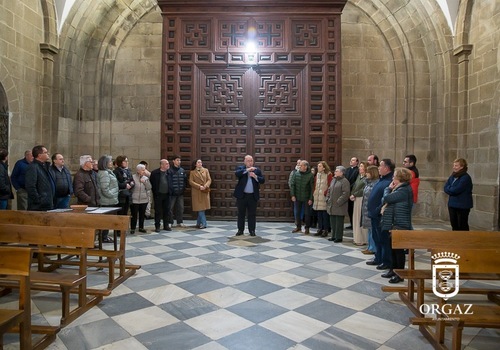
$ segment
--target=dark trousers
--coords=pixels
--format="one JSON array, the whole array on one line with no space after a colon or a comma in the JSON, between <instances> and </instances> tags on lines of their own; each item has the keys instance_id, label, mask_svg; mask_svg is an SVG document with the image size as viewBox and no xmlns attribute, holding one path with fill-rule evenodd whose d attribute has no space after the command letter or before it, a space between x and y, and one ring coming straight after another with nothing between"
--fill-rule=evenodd
<instances>
[{"instance_id":1,"label":"dark trousers","mask_svg":"<svg viewBox=\"0 0 500 350\"><path fill-rule=\"evenodd\" d=\"M344 220L345 216L343 215L330 215L330 222L332 234L331 238L338 240L343 240Z\"/></svg>"},{"instance_id":2,"label":"dark trousers","mask_svg":"<svg viewBox=\"0 0 500 350\"><path fill-rule=\"evenodd\" d=\"M245 227L245 217L248 216L248 228L251 233L256 231L256 220L257 200L255 200L254 195L245 193L243 198L237 198L237 203L238 216L237 223L238 231L243 232Z\"/></svg>"},{"instance_id":3,"label":"dark trousers","mask_svg":"<svg viewBox=\"0 0 500 350\"><path fill-rule=\"evenodd\" d=\"M392 266L392 256L391 241L390 232L386 230L381 230L379 236L380 239L380 243L377 247L377 251L379 250L379 246L380 246L381 250L380 259L381 259L380 263L385 265Z\"/></svg>"},{"instance_id":4,"label":"dark trousers","mask_svg":"<svg viewBox=\"0 0 500 350\"><path fill-rule=\"evenodd\" d=\"M353 218L354 202L349 199L348 202L348 214L350 222L350 226L354 226L353 223Z\"/></svg>"},{"instance_id":5,"label":"dark trousers","mask_svg":"<svg viewBox=\"0 0 500 350\"><path fill-rule=\"evenodd\" d=\"M168 194L155 194L154 197L154 211L155 215L154 218L155 224L155 228L160 228L161 223L163 220L163 227L168 227L169 223L170 205L170 198Z\"/></svg>"},{"instance_id":6,"label":"dark trousers","mask_svg":"<svg viewBox=\"0 0 500 350\"><path fill-rule=\"evenodd\" d=\"M132 203L130 209L131 207L131 229L135 230L137 226L137 221L139 218L139 228L142 229L144 228L145 214L148 203L142 203L136 204Z\"/></svg>"},{"instance_id":7,"label":"dark trousers","mask_svg":"<svg viewBox=\"0 0 500 350\"><path fill-rule=\"evenodd\" d=\"M119 207L120 205L121 209L117 214L120 215L128 215L128 213L130 205L130 197L128 196L126 197L120 197L119 199L120 201L118 205Z\"/></svg>"},{"instance_id":8,"label":"dark trousers","mask_svg":"<svg viewBox=\"0 0 500 350\"><path fill-rule=\"evenodd\" d=\"M300 201L296 200L294 203L295 207L295 213L297 213L296 217L295 218L295 223L298 228L302 227L301 222L302 221L298 213L304 212L303 216L305 224L305 228L309 228L311 224L311 213L310 215L311 208L308 204L308 201Z\"/></svg>"},{"instance_id":9,"label":"dark trousers","mask_svg":"<svg viewBox=\"0 0 500 350\"><path fill-rule=\"evenodd\" d=\"M464 209L448 207L451 226L453 231L469 231L468 218L470 211L470 209Z\"/></svg>"},{"instance_id":10,"label":"dark trousers","mask_svg":"<svg viewBox=\"0 0 500 350\"><path fill-rule=\"evenodd\" d=\"M392 262L391 269L404 269L405 267L405 256L404 249L392 249Z\"/></svg>"},{"instance_id":11,"label":"dark trousers","mask_svg":"<svg viewBox=\"0 0 500 350\"><path fill-rule=\"evenodd\" d=\"M327 231L330 227L330 220L329 215L326 210L321 210L319 211L315 211L317 212L318 220L318 229L324 230Z\"/></svg>"}]
</instances>

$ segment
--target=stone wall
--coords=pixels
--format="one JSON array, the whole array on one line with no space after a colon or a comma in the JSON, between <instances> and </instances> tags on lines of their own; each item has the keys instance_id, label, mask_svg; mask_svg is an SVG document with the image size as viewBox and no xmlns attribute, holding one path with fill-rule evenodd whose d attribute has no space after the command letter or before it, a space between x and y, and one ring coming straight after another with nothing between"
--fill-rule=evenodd
<instances>
[{"instance_id":1,"label":"stone wall","mask_svg":"<svg viewBox=\"0 0 500 350\"><path fill-rule=\"evenodd\" d=\"M488 229L498 228L500 79L498 44L500 40L500 4L493 0L462 0L455 34L450 30L435 0L349 0L342 16L343 143L343 164L355 155L364 160L371 152L394 159L399 166L405 154L415 153L422 178L416 216L447 220L447 196L441 191L456 157L465 157L469 163L469 171L473 179L475 208L471 213L471 226ZM59 36L56 31L52 0L1 1L0 9L0 82L5 89L11 114L10 147L11 159L21 158L25 149L46 141L50 151L63 153L74 171L78 168L78 156L88 153L97 158L103 154L126 154L132 161L132 167L143 158L155 166L160 154L161 15L155 0L89 0L76 2Z\"/></svg>"},{"instance_id":2,"label":"stone wall","mask_svg":"<svg viewBox=\"0 0 500 350\"><path fill-rule=\"evenodd\" d=\"M24 1L1 1L0 8L0 81L4 88L8 102L8 108L11 115L10 124L9 156L11 162L24 157L24 150L33 148L34 144L42 141L41 125L38 121L41 113L40 86L43 78L42 73L43 64L40 49L40 43L44 42L42 18L42 11L39 0Z\"/></svg>"}]
</instances>

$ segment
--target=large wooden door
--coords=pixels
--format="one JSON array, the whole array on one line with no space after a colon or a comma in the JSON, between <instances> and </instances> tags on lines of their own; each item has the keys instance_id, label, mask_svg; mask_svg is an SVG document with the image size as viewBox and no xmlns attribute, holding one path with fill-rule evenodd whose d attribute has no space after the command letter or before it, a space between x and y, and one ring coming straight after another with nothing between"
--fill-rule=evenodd
<instances>
[{"instance_id":1,"label":"large wooden door","mask_svg":"<svg viewBox=\"0 0 500 350\"><path fill-rule=\"evenodd\" d=\"M314 1L325 5L307 15L287 14L285 8L277 6L283 1L275 1L264 6L262 1L245 1L246 6L254 2L251 13L237 1L228 1L226 7L191 5L189 1L159 1L164 17L164 37L162 103L163 120L162 127L162 156L181 154L185 165L200 157L211 173L213 182L211 218L236 218L235 200L232 195L236 182L234 171L246 154L252 155L266 177L266 182L261 191L261 200L257 215L262 220L284 220L293 217L288 186L288 176L299 158L308 160L314 165L322 159L334 166L340 158L340 35L340 10L329 1ZM256 51L248 51L247 45L252 40L256 45Z\"/></svg>"}]
</instances>

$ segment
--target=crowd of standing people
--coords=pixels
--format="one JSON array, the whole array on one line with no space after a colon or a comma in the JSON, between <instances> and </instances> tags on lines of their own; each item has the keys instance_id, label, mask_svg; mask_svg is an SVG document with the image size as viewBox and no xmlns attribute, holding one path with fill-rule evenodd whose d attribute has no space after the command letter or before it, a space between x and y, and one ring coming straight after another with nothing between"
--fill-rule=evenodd
<instances>
[{"instance_id":1,"label":"crowd of standing people","mask_svg":"<svg viewBox=\"0 0 500 350\"><path fill-rule=\"evenodd\" d=\"M74 176L66 165L64 157L61 153L54 153L50 158L48 149L42 145L38 145L26 151L23 158L17 161L9 177L8 170L8 151L0 148L0 209L8 209L10 200L17 196L17 210L45 211L70 209L71 202L89 207L118 207L117 215L131 215L130 233L140 232L146 234L145 221L151 214L151 203L154 208L154 216L155 232L171 231L173 224L177 221L177 227L185 227L183 222L184 204L184 194L188 181L187 172L181 165L181 156L173 155L171 163L166 159L161 159L158 168L150 172L147 168L148 162L140 161L133 172L129 166L129 158L125 155L118 155L115 159L110 155L102 155L97 162L91 155L82 155L79 160L79 167ZM201 159L194 161L189 180L192 190L192 209L198 213L197 228L202 229L207 228L206 210L210 209L210 192L211 178L208 169L203 167ZM101 231L102 242L107 243L113 242L107 231Z\"/></svg>"},{"instance_id":2,"label":"crowd of standing people","mask_svg":"<svg viewBox=\"0 0 500 350\"><path fill-rule=\"evenodd\" d=\"M175 154L170 161L161 158L158 168L150 172L145 161L138 162L134 171L130 170L128 156L120 155L114 159L109 155L104 155L96 162L91 155L81 155L78 172L72 177L62 153L55 153L50 157L47 148L40 144L24 152L24 157L16 162L11 175L8 175L8 151L0 148L0 209L6 209L16 193L18 210L44 211L69 208L72 196L76 197L76 202L91 207L119 207L118 215L131 215L131 233L139 232L146 233L145 219L150 217L151 204L154 203L154 223L156 232L163 230L170 231L176 221L178 227L183 227L184 193L189 183L191 190L192 208L197 214L196 228L203 229L207 227L206 210L210 209L210 195L212 180L209 170L204 167L201 159L194 160L189 173L181 166L181 157ZM312 167L307 160L299 159L288 178L296 228L291 232L309 234L312 227L318 228L315 236L327 237L336 244L343 241L345 229L353 229L353 243L358 246L366 246L362 253L374 255L374 259L366 262L380 270L389 270L382 276L390 278L393 284L402 281L392 270L404 267L404 253L391 249L390 231L394 229L413 229L411 218L412 209L417 201L420 176L416 166L417 158L411 154L404 157L403 167L397 167L391 159L385 158L379 161L378 155L370 154L365 162L360 162L357 157L351 157L348 168L338 165L333 172L325 161L318 162L317 167ZM255 166L253 156L245 155L243 165L236 166L235 175L237 182L233 195L236 199L238 229L236 236L243 236L246 219L250 236L256 236L256 212L260 196L259 187L266 182L262 171ZM444 192L449 196L448 207L452 230L469 230L468 218L472 205L472 182L465 159L459 158L453 162L453 172L444 186ZM102 232L103 242L113 242L106 232ZM345 216L349 218L348 226L344 227Z\"/></svg>"},{"instance_id":3,"label":"crowd of standing people","mask_svg":"<svg viewBox=\"0 0 500 350\"><path fill-rule=\"evenodd\" d=\"M391 238L391 231L399 229L412 230L412 211L418 199L418 189L420 182L420 175L416 165L417 159L414 154L405 155L402 167L396 167L394 161L388 158L380 160L376 154L370 154L365 162L360 162L357 157L352 157L348 168L337 166L332 174L326 161L320 161L317 165L317 173L312 175L310 164L304 160L297 160L297 167L293 169L289 176L290 194L294 209L295 227L291 232L310 234L312 211L317 217L317 232L313 235L325 237L329 236L328 240L338 244L344 240L344 229L353 229L353 245L367 247L361 252L375 257L365 263L385 272L380 276L389 279L390 284L404 281L393 271L405 267L405 254L403 250L392 249ZM473 204L472 199L472 180L467 171L467 162L462 157L453 161L453 172L444 186L444 192L449 196L448 207L452 230L469 230L468 217ZM349 217L348 226L344 227L345 216ZM306 225L302 232L302 224Z\"/></svg>"}]
</instances>

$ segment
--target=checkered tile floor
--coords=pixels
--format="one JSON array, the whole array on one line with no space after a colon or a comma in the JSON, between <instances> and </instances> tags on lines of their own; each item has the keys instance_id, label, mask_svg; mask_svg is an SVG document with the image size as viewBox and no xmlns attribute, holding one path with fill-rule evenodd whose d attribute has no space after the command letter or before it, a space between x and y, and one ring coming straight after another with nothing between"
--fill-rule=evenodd
<instances>
[{"instance_id":1,"label":"checkered tile floor","mask_svg":"<svg viewBox=\"0 0 500 350\"><path fill-rule=\"evenodd\" d=\"M209 222L208 229L200 230L194 228L195 221L187 221L188 228L175 228L170 232L152 233L152 223L148 221L150 234L128 236L127 259L129 263L142 265L142 269L116 289L97 306L60 331L56 341L48 349L195 349L199 350L324 349L432 349L415 326L409 326L408 319L412 314L396 295L382 292L380 287L388 283L375 268L364 263L371 256L361 254L361 248L352 245L352 232L348 231L343 243L335 244L323 238L290 233L293 227L290 223L257 223L257 237L234 237L236 222ZM46 292L33 292L34 319L39 323L59 324L60 315L59 299ZM500 341L500 332L496 330L466 328L464 332L463 343L469 349L497 349ZM92 287L105 287L107 280L105 272L94 270L88 278ZM5 349L18 349L17 335L4 336ZM12 305L15 295L0 298L0 303Z\"/></svg>"}]
</instances>

